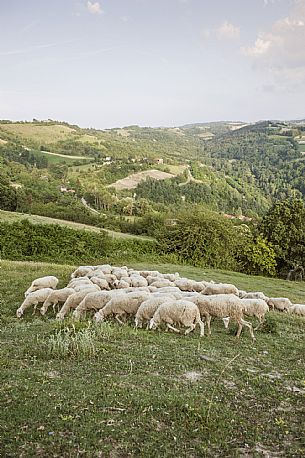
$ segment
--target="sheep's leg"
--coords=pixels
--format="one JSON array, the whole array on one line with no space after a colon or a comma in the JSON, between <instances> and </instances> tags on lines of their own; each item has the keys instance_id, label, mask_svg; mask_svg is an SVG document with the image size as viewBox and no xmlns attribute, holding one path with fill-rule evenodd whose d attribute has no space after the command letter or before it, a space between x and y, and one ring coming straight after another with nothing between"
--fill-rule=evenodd
<instances>
[{"instance_id":1,"label":"sheep's leg","mask_svg":"<svg viewBox=\"0 0 305 458\"><path fill-rule=\"evenodd\" d=\"M53 303L53 312L56 313L56 309L57 307L57 311L58 313L59 309L58 301L57 301Z\"/></svg>"},{"instance_id":2,"label":"sheep's leg","mask_svg":"<svg viewBox=\"0 0 305 458\"><path fill-rule=\"evenodd\" d=\"M187 330L186 328L185 335L187 335L195 329L196 324L191 324L189 328Z\"/></svg>"},{"instance_id":3,"label":"sheep's leg","mask_svg":"<svg viewBox=\"0 0 305 458\"><path fill-rule=\"evenodd\" d=\"M168 323L166 323L167 328L172 330L176 332L176 333L180 333L180 330L179 330Z\"/></svg>"},{"instance_id":4,"label":"sheep's leg","mask_svg":"<svg viewBox=\"0 0 305 458\"><path fill-rule=\"evenodd\" d=\"M32 305L34 305L34 307L32 315L36 315L35 314L38 304L38 302L36 302Z\"/></svg>"},{"instance_id":5,"label":"sheep's leg","mask_svg":"<svg viewBox=\"0 0 305 458\"><path fill-rule=\"evenodd\" d=\"M65 302L58 313L57 314L56 318L59 319L63 319L67 313L68 313L71 308L70 304Z\"/></svg>"},{"instance_id":6,"label":"sheep's leg","mask_svg":"<svg viewBox=\"0 0 305 458\"><path fill-rule=\"evenodd\" d=\"M238 321L238 329L236 334L236 338L239 338L242 330L242 326L243 327L241 322Z\"/></svg>"},{"instance_id":7,"label":"sheep's leg","mask_svg":"<svg viewBox=\"0 0 305 458\"><path fill-rule=\"evenodd\" d=\"M207 326L208 330L208 334L210 337L211 333L211 327L210 325L211 321L211 317L210 315L206 315Z\"/></svg>"},{"instance_id":8,"label":"sheep's leg","mask_svg":"<svg viewBox=\"0 0 305 458\"><path fill-rule=\"evenodd\" d=\"M241 332L240 327L242 328L243 325L247 327L248 327L250 334L254 342L256 340L253 332L253 328L251 323L241 318L239 324L239 328L236 337L239 337Z\"/></svg>"},{"instance_id":9,"label":"sheep's leg","mask_svg":"<svg viewBox=\"0 0 305 458\"><path fill-rule=\"evenodd\" d=\"M117 314L116 313L115 318L118 322L120 325L124 325L124 322L120 320L119 316L120 318L120 316L121 315Z\"/></svg>"},{"instance_id":10,"label":"sheep's leg","mask_svg":"<svg viewBox=\"0 0 305 458\"><path fill-rule=\"evenodd\" d=\"M200 337L204 337L204 323L200 320L199 319L198 323L200 327Z\"/></svg>"},{"instance_id":11,"label":"sheep's leg","mask_svg":"<svg viewBox=\"0 0 305 458\"><path fill-rule=\"evenodd\" d=\"M255 331L259 329L262 324L264 323L265 319L265 317L258 316L259 324L255 327L257 328L254 328Z\"/></svg>"}]
</instances>

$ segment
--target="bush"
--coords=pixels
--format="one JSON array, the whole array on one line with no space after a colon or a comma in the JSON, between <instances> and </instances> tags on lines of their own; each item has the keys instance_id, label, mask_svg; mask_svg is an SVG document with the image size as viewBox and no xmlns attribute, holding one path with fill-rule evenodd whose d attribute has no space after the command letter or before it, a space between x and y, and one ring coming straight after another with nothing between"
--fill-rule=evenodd
<instances>
[{"instance_id":1,"label":"bush","mask_svg":"<svg viewBox=\"0 0 305 458\"><path fill-rule=\"evenodd\" d=\"M0 254L2 258L14 260L34 260L60 262L70 262L77 263L84 262L88 263L101 258L105 256L109 243L109 238L102 230L100 234L87 231L77 230L57 225L31 224L27 219L12 223L0 223Z\"/></svg>"},{"instance_id":2,"label":"bush","mask_svg":"<svg viewBox=\"0 0 305 458\"><path fill-rule=\"evenodd\" d=\"M239 270L248 274L276 276L276 255L271 244L261 236L254 237L250 231L244 231L241 235L240 247L238 251L237 257L239 264Z\"/></svg>"}]
</instances>

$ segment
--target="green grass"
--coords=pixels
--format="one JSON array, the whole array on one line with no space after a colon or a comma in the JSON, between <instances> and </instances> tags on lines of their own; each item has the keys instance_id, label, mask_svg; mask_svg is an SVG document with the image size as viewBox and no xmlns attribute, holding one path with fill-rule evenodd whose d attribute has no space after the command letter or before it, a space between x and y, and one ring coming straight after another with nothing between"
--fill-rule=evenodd
<instances>
[{"instance_id":1,"label":"green grass","mask_svg":"<svg viewBox=\"0 0 305 458\"><path fill-rule=\"evenodd\" d=\"M25 214L16 212L12 212L0 210L0 222L14 222L22 219L26 219L35 224L57 224L70 227L73 229L86 230L99 233L101 228L80 223L52 218L43 216ZM107 229L102 229L108 233L108 235L114 238L134 239L143 240L152 240L150 237L140 236L118 232Z\"/></svg>"},{"instance_id":2,"label":"green grass","mask_svg":"<svg viewBox=\"0 0 305 458\"><path fill-rule=\"evenodd\" d=\"M60 278L59 288L66 284L74 267L51 264L1 261L0 266L0 362L1 366L0 379L0 456L117 457L137 456L144 457L174 457L277 456L298 457L304 455L304 402L305 384L304 361L305 319L271 311L269 321L275 322L274 333L256 332L257 341L253 344L247 332L243 333L239 342L217 322L212 323L212 337L200 339L197 333L187 337L163 332L136 331L131 325L121 327L112 322L96 327L85 322L73 326L69 319L63 323L57 323L51 310L47 317L33 316L29 311L22 320L15 319L15 312L23 298L23 293L33 279L41 275L54 274ZM208 277L216 280L231 281L241 286L278 295L278 291L290 293L300 302L304 296L304 284L281 281L226 272L207 270L167 264L154 267L199 279ZM153 267L138 263L137 267Z\"/></svg>"}]
</instances>

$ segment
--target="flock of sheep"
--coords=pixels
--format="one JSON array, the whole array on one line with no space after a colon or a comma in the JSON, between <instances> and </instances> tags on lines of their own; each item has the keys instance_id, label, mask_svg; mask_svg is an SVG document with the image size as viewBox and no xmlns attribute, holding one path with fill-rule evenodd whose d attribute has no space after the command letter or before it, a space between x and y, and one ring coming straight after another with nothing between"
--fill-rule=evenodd
<instances>
[{"instance_id":1,"label":"flock of sheep","mask_svg":"<svg viewBox=\"0 0 305 458\"><path fill-rule=\"evenodd\" d=\"M80 266L71 275L71 280L65 288L56 290L58 279L54 276L48 276L35 279L25 293L25 300L17 310L17 317L21 317L29 307L34 306L34 313L38 304L43 303L40 312L44 316L51 305L54 309L59 304L63 304L55 317L61 321L73 308L73 319L80 319L88 309L95 311L94 319L98 322L104 321L107 317L114 316L121 325L126 316L134 316L136 327L142 327L146 322L148 329L155 329L163 323L170 329L176 332L181 332L176 326L183 326L187 328L185 334L194 330L197 324L200 329L200 336L204 336L204 328L206 323L209 335L211 331L211 317L222 319L227 329L230 319L238 323L237 337L239 337L243 327L247 327L253 340L255 340L252 324L244 319L244 316L252 316L257 318L259 322L257 329L264 320L265 316L269 309L283 311L305 316L305 304L292 304L288 298L268 298L261 292L249 292L238 290L235 285L202 281L196 281L180 277L179 273L171 274L163 274L157 271L139 271L125 267L114 267L108 264L95 266Z\"/></svg>"}]
</instances>

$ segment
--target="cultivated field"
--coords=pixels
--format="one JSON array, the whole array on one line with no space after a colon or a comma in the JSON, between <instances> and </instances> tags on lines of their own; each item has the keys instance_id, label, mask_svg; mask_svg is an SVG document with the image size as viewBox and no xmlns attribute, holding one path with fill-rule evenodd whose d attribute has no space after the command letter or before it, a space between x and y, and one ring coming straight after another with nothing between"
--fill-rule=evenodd
<instances>
[{"instance_id":1,"label":"cultivated field","mask_svg":"<svg viewBox=\"0 0 305 458\"><path fill-rule=\"evenodd\" d=\"M136 188L139 183L149 177L158 180L162 180L172 178L174 178L176 175L158 170L151 169L153 170L149 170L132 174L125 178L118 180L106 187L111 187L117 190L130 189Z\"/></svg>"},{"instance_id":2,"label":"cultivated field","mask_svg":"<svg viewBox=\"0 0 305 458\"><path fill-rule=\"evenodd\" d=\"M130 324L122 327L112 322L97 326L83 322L77 325L71 322L57 323L51 310L46 318L28 313L20 321L14 315L23 298L23 293L33 279L46 274L56 274L60 279L60 287L65 285L74 267L50 264L1 261L0 266L0 303L1 334L0 357L1 367L0 456L15 457L72 457L76 456L93 457L224 457L228 456L259 457L299 457L305 455L304 432L304 405L305 383L304 338L305 318L270 311L266 326L256 333L257 341L253 344L248 333L244 331L239 342L234 339L234 325L226 332L221 322L213 322L212 336L200 339L197 333L187 337L170 333L135 330ZM305 302L305 284L225 272L173 265L155 265L137 264L137 268L156 268L164 272L176 272L191 278L234 282L239 288L261 290L271 295L285 295L294 301Z\"/></svg>"}]
</instances>

